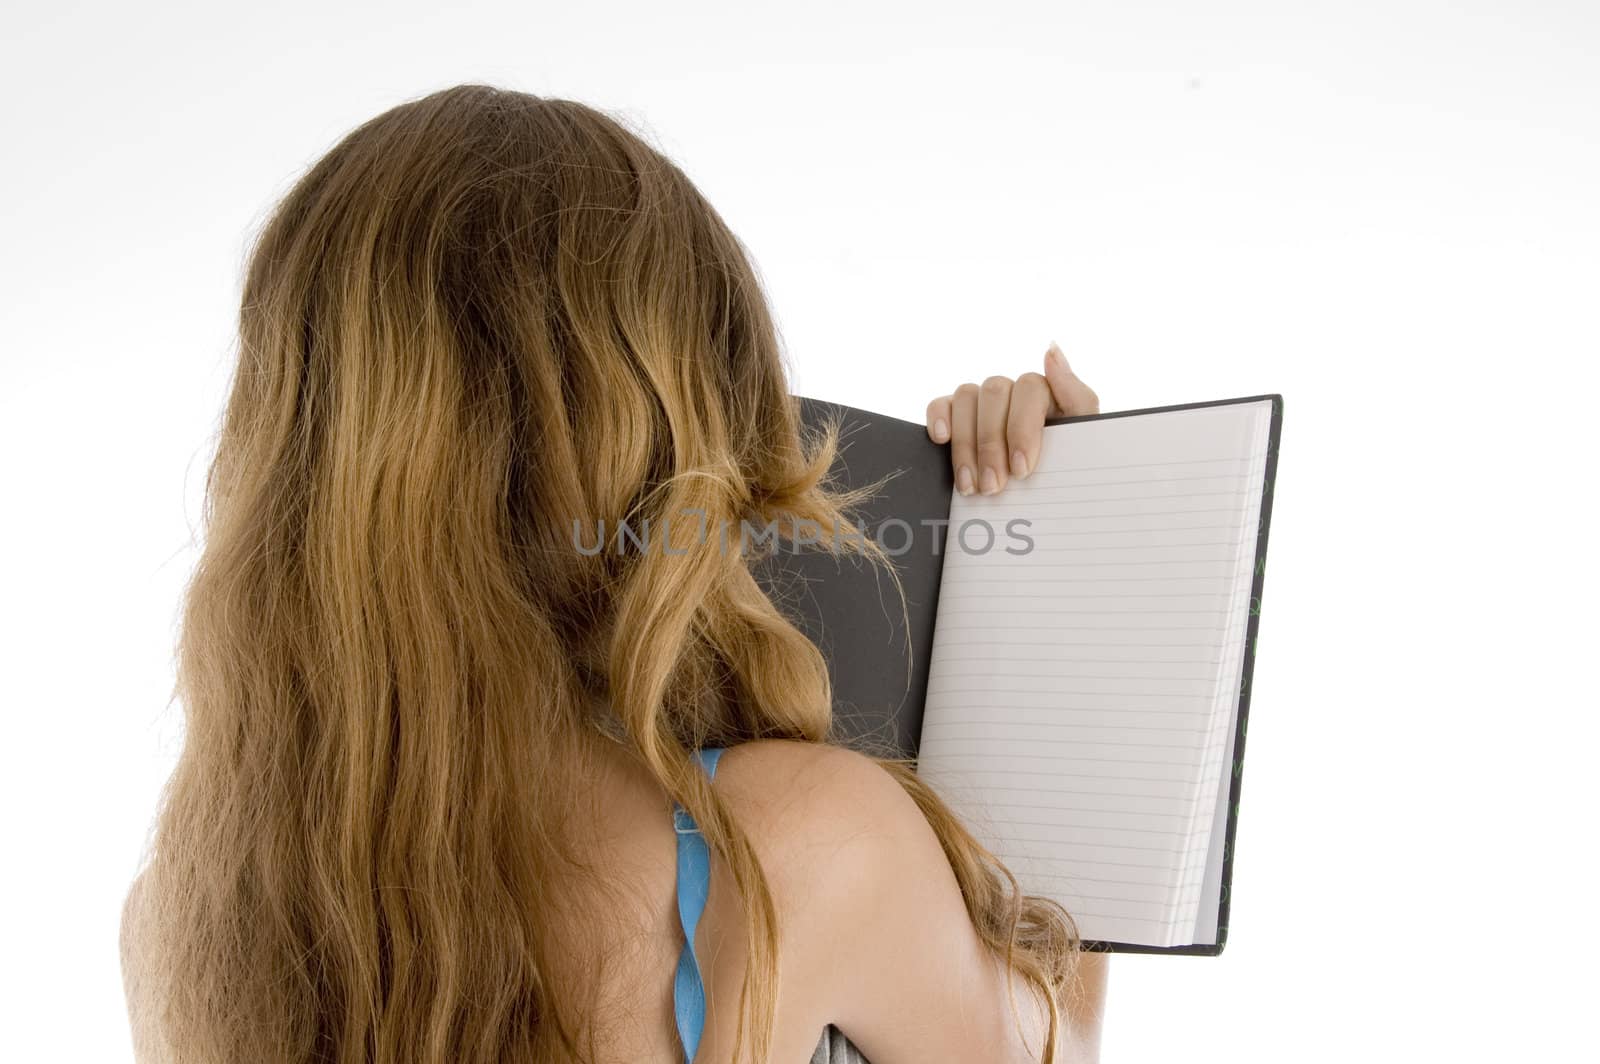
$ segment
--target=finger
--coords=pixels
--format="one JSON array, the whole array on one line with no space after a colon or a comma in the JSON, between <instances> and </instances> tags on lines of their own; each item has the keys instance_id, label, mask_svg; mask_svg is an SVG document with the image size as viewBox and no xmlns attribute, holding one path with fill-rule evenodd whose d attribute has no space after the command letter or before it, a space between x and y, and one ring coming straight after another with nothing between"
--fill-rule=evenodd
<instances>
[{"instance_id":1,"label":"finger","mask_svg":"<svg viewBox=\"0 0 1600 1064\"><path fill-rule=\"evenodd\" d=\"M1006 445L1010 452L1010 471L1013 476L1024 479L1037 464L1042 438L1042 428L1053 401L1049 385L1045 377L1037 373L1025 373L1017 378L1011 394L1009 416L1006 428Z\"/></svg>"},{"instance_id":2,"label":"finger","mask_svg":"<svg viewBox=\"0 0 1600 1064\"><path fill-rule=\"evenodd\" d=\"M977 460L979 471L979 491L987 496L1003 489L1007 480L1008 456L1006 441L1006 429L1013 383L1008 376L992 376L985 379L980 390L977 412Z\"/></svg>"},{"instance_id":3,"label":"finger","mask_svg":"<svg viewBox=\"0 0 1600 1064\"><path fill-rule=\"evenodd\" d=\"M951 425L951 452L957 490L963 495L971 495L976 485L976 442L979 389L976 384L966 383L957 388L952 396Z\"/></svg>"},{"instance_id":4,"label":"finger","mask_svg":"<svg viewBox=\"0 0 1600 1064\"><path fill-rule=\"evenodd\" d=\"M1097 394L1072 371L1064 355L1056 344L1052 343L1045 358L1045 373L1055 405L1052 416L1074 416L1099 413L1099 400Z\"/></svg>"},{"instance_id":5,"label":"finger","mask_svg":"<svg viewBox=\"0 0 1600 1064\"><path fill-rule=\"evenodd\" d=\"M948 442L951 436L950 425L952 396L941 396L928 403L926 414L926 422L929 436L935 443L942 444Z\"/></svg>"}]
</instances>

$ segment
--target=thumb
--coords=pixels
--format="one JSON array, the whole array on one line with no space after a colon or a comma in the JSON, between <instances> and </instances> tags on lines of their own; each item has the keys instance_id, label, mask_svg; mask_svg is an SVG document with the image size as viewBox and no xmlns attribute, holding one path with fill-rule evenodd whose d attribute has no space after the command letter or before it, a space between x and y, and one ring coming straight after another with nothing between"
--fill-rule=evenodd
<instances>
[{"instance_id":1,"label":"thumb","mask_svg":"<svg viewBox=\"0 0 1600 1064\"><path fill-rule=\"evenodd\" d=\"M1052 416L1074 416L1099 413L1099 400L1097 394L1073 372L1058 345L1053 340L1046 354L1044 374L1057 409Z\"/></svg>"}]
</instances>

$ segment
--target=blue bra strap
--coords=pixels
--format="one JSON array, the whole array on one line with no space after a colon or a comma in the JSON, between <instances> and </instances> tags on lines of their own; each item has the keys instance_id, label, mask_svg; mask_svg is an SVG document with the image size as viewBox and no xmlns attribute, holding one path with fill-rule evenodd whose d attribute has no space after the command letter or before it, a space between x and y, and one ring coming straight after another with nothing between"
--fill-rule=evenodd
<instances>
[{"instance_id":1,"label":"blue bra strap","mask_svg":"<svg viewBox=\"0 0 1600 1064\"><path fill-rule=\"evenodd\" d=\"M709 893L710 867L709 849L690 813L674 802L674 817L677 845L677 901L684 942L675 973L674 988L675 1019L686 1061L692 1062L702 1035L705 1019L706 1001L703 981L694 948L695 933ZM696 753L708 776L714 778L722 748L703 748Z\"/></svg>"}]
</instances>

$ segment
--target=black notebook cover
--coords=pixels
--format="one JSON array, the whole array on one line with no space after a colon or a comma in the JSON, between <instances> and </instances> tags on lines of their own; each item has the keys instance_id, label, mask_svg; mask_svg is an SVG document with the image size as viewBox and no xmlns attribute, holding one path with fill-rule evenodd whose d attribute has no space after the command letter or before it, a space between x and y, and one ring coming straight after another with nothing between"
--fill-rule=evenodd
<instances>
[{"instance_id":1,"label":"black notebook cover","mask_svg":"<svg viewBox=\"0 0 1600 1064\"><path fill-rule=\"evenodd\" d=\"M832 471L837 485L852 489L887 478L877 494L852 510L858 525L893 555L906 597L907 628L892 581L866 561L820 549L778 551L757 563L757 578L826 656L833 686L836 740L882 756L916 758L926 696L953 479L948 445L933 444L922 424L813 399L800 398L803 421L813 428L836 416L841 419L841 449ZM1047 420L1048 425L1271 400L1271 416L1233 750L1216 943L1165 947L1085 940L1083 948L1106 952L1217 955L1226 943L1243 757L1281 427L1282 395L1272 394Z\"/></svg>"}]
</instances>

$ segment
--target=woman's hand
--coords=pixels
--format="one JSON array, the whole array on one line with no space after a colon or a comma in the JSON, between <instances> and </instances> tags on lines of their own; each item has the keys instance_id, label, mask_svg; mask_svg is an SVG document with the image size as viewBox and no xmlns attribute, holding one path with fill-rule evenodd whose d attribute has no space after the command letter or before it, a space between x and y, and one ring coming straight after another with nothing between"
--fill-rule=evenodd
<instances>
[{"instance_id":1,"label":"woman's hand","mask_svg":"<svg viewBox=\"0 0 1600 1064\"><path fill-rule=\"evenodd\" d=\"M965 496L976 490L986 495L1002 490L1010 476L1026 477L1038 460L1044 421L1048 418L1099 413L1099 396L1072 371L1060 349L1053 341L1044 359L1044 373L1024 373L1015 380L1002 376L990 376L980 385L965 382L951 394L934 399L927 407L927 431L935 443L950 443L957 490Z\"/></svg>"}]
</instances>

